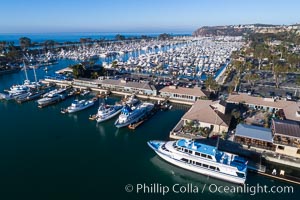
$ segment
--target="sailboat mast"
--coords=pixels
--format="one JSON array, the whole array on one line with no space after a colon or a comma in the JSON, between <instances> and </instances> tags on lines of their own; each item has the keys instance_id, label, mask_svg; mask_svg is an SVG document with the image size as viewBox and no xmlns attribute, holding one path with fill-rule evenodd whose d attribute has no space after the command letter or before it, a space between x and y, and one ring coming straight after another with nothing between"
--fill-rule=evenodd
<instances>
[{"instance_id":1,"label":"sailboat mast","mask_svg":"<svg viewBox=\"0 0 300 200\"><path fill-rule=\"evenodd\" d=\"M26 66L24 59L23 61L24 68L25 76L26 80L28 80L28 78Z\"/></svg>"},{"instance_id":2,"label":"sailboat mast","mask_svg":"<svg viewBox=\"0 0 300 200\"><path fill-rule=\"evenodd\" d=\"M36 70L35 72L35 67L33 67L33 69L35 80L35 85L37 85L38 84L37 79Z\"/></svg>"}]
</instances>

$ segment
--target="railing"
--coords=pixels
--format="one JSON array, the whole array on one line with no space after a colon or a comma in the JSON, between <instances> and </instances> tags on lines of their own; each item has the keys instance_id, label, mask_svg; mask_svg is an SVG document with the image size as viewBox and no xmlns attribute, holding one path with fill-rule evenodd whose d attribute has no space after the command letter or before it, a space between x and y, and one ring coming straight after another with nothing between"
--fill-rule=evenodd
<instances>
[{"instance_id":1,"label":"railing","mask_svg":"<svg viewBox=\"0 0 300 200\"><path fill-rule=\"evenodd\" d=\"M273 143L278 144L289 146L300 148L300 144L296 144L290 141L284 141L274 140Z\"/></svg>"}]
</instances>

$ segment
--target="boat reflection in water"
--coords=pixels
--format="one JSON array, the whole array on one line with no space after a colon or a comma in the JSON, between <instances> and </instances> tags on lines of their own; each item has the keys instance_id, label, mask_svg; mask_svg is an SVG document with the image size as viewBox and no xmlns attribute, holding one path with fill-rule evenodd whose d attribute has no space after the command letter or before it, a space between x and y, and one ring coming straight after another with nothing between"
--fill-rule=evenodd
<instances>
[{"instance_id":1,"label":"boat reflection in water","mask_svg":"<svg viewBox=\"0 0 300 200\"><path fill-rule=\"evenodd\" d=\"M164 161L157 155L150 159L151 163L160 170L160 172L167 174L167 176L172 178L173 184L177 184L180 186L196 186L199 190L197 194L203 193L207 194L211 193L212 194L216 188L217 187L221 187L219 188L226 187L235 187L235 188L239 187L243 187L243 186L217 179L197 173L187 170L181 168ZM232 196L237 197L238 193L229 192L227 193L223 193L215 192L214 194L218 194L223 198L225 194L226 196L227 197Z\"/></svg>"}]
</instances>

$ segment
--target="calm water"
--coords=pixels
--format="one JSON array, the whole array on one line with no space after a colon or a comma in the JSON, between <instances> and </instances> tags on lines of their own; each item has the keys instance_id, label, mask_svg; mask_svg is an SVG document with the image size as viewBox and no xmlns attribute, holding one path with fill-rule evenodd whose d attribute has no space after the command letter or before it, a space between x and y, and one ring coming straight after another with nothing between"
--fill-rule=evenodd
<instances>
[{"instance_id":1,"label":"calm water","mask_svg":"<svg viewBox=\"0 0 300 200\"><path fill-rule=\"evenodd\" d=\"M0 199L7 199L85 199L198 199L243 199L252 197L248 194L212 194L206 188L203 193L194 194L188 193L182 195L171 192L165 196L158 194L151 194L145 195L125 192L124 187L128 184L136 185L145 183L149 185L155 183L171 187L175 184L185 185L192 184L200 187L206 184L231 185L228 183L216 180L180 169L165 162L158 158L152 150L147 146L146 142L153 139L167 140L169 132L175 125L187 109L174 106L172 110L165 112L160 112L133 132L127 129L116 129L113 125L114 119L98 125L93 121L88 120L88 115L96 113L98 104L77 114L64 115L59 112L61 108L69 105L73 99L69 99L59 104L42 109L37 108L36 102L30 102L20 105L13 102L0 102L0 122L1 126L0 137ZM247 184L253 185L284 186L288 184L269 179L253 174L249 174ZM21 72L17 74L6 75L0 77L0 91L15 83L22 81L25 73ZM254 199L282 199L286 196L278 194L256 194ZM294 194L288 196L291 200L299 197L300 186L294 186ZM66 65L69 61L65 61L50 69L53 71ZM111 97L107 100L110 104L120 99L116 97ZM45 74L43 70L38 70L38 76ZM33 71L29 71L30 77Z\"/></svg>"},{"instance_id":2,"label":"calm water","mask_svg":"<svg viewBox=\"0 0 300 200\"><path fill-rule=\"evenodd\" d=\"M80 38L102 39L104 39L108 40L115 39L116 34L121 34L125 36L126 37L133 37L138 36L145 35L153 37L157 37L157 36L162 33L109 33L97 32L85 33L76 32L72 33L35 33L37 34L31 33L21 33L15 34L17 33L3 34L5 33L0 34L0 41L13 41L17 46L19 43L19 38L23 37L27 37L31 39L32 42L43 42L47 40L53 40L57 42L67 42L65 41L74 42L79 42ZM183 32L179 32L177 33L169 33L172 35L176 36L191 35L191 33Z\"/></svg>"}]
</instances>

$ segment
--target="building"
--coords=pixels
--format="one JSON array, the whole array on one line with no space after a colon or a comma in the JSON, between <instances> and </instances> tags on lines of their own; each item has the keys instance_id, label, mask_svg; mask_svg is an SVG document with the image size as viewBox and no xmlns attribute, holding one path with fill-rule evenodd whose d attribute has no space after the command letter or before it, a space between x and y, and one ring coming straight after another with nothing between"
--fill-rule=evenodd
<instances>
[{"instance_id":1,"label":"building","mask_svg":"<svg viewBox=\"0 0 300 200\"><path fill-rule=\"evenodd\" d=\"M168 98L185 101L190 101L194 102L199 99L207 99L207 95L198 87L190 88L181 87L171 86L167 86L165 87L159 91L161 96L166 98L166 97Z\"/></svg>"},{"instance_id":2,"label":"building","mask_svg":"<svg viewBox=\"0 0 300 200\"><path fill-rule=\"evenodd\" d=\"M275 148L273 144L273 137L272 132L270 129L262 127L252 125L244 124L238 124L236 128L235 134L234 137L234 141L243 145L245 145L249 147L247 148L253 147L251 146L258 148L273 150L274 152Z\"/></svg>"},{"instance_id":3,"label":"building","mask_svg":"<svg viewBox=\"0 0 300 200\"><path fill-rule=\"evenodd\" d=\"M240 93L242 94L232 94L228 96L227 102L237 104L241 103L246 105L250 108L261 110L264 110L270 112L278 112L282 113L284 119L292 120L296 121L300 121L299 107L300 105L298 102L292 101L280 100L272 98L265 98L252 96L244 93Z\"/></svg>"},{"instance_id":4,"label":"building","mask_svg":"<svg viewBox=\"0 0 300 200\"><path fill-rule=\"evenodd\" d=\"M134 93L139 94L156 96L157 95L157 91L154 85L152 85L148 82L146 81L134 82L128 81L121 79L107 79L103 80L98 80L98 86L104 89L109 89L111 90L125 92L130 93Z\"/></svg>"},{"instance_id":5,"label":"building","mask_svg":"<svg viewBox=\"0 0 300 200\"><path fill-rule=\"evenodd\" d=\"M179 135L183 138L187 138L194 137L194 138L201 137L201 135L198 131L192 132L194 131L185 130L185 126L189 126L193 127L193 130L201 129L206 129L212 132L218 134L223 132L227 132L231 121L231 116L226 114L226 103L222 101L201 100L197 100L194 104L185 114L171 132L170 137L173 138L179 138L175 136Z\"/></svg>"},{"instance_id":6,"label":"building","mask_svg":"<svg viewBox=\"0 0 300 200\"><path fill-rule=\"evenodd\" d=\"M272 131L274 136L273 141L275 148L275 152L278 153L294 157L300 158L300 127L298 122L286 120L279 120L273 119L272 122Z\"/></svg>"}]
</instances>

